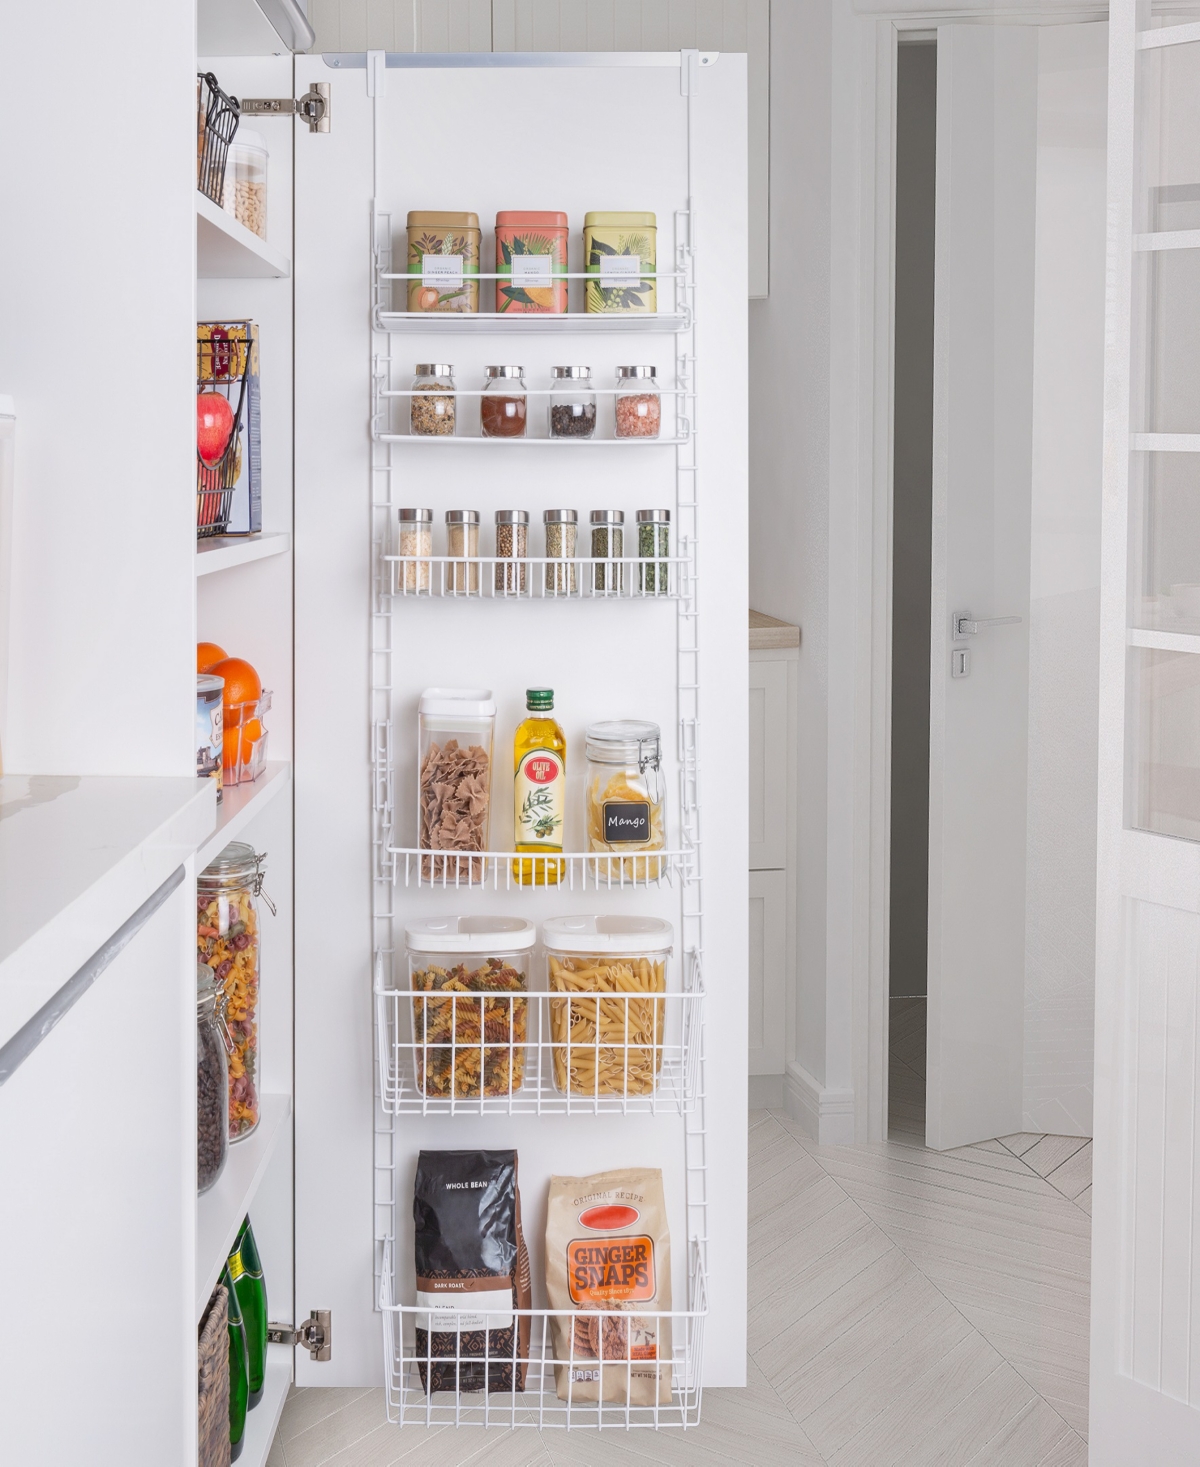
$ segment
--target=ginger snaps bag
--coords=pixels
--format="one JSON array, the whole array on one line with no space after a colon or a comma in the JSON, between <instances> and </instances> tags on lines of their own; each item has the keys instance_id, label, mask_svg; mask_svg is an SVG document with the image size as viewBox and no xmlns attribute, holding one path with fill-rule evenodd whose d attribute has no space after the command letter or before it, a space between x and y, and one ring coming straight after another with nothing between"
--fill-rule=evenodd
<instances>
[{"instance_id":1,"label":"ginger snaps bag","mask_svg":"<svg viewBox=\"0 0 1200 1467\"><path fill-rule=\"evenodd\" d=\"M517 1319L511 1310L531 1308L530 1266L522 1232L516 1151L421 1151L418 1157L414 1193L416 1303L430 1314L418 1314L415 1349L423 1388L429 1393L444 1390L481 1391L486 1388L488 1392L523 1391L529 1350L529 1316Z\"/></svg>"},{"instance_id":2,"label":"ginger snaps bag","mask_svg":"<svg viewBox=\"0 0 1200 1467\"><path fill-rule=\"evenodd\" d=\"M580 1402L601 1400L639 1406L670 1404L672 1380L670 1322L652 1316L671 1309L670 1242L661 1170L636 1168L611 1171L582 1178L553 1176L550 1183L546 1239L547 1290L554 1332L556 1388L559 1399ZM620 1318L585 1311L621 1311Z\"/></svg>"}]
</instances>

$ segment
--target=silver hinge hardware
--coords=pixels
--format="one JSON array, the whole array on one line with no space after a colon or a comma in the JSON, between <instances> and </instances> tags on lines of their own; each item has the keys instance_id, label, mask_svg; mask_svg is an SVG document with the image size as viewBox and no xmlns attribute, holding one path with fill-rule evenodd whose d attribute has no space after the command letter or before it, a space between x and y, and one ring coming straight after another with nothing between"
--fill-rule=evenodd
<instances>
[{"instance_id":1,"label":"silver hinge hardware","mask_svg":"<svg viewBox=\"0 0 1200 1467\"><path fill-rule=\"evenodd\" d=\"M328 1361L331 1357L331 1312L327 1310L312 1310L309 1319L297 1328L289 1324L269 1323L267 1329L267 1338L270 1343L306 1348L314 1361Z\"/></svg>"},{"instance_id":2,"label":"silver hinge hardware","mask_svg":"<svg viewBox=\"0 0 1200 1467\"><path fill-rule=\"evenodd\" d=\"M295 115L308 123L310 133L329 133L331 112L331 83L314 83L301 98L250 99L242 98L240 104L241 116L246 117Z\"/></svg>"}]
</instances>

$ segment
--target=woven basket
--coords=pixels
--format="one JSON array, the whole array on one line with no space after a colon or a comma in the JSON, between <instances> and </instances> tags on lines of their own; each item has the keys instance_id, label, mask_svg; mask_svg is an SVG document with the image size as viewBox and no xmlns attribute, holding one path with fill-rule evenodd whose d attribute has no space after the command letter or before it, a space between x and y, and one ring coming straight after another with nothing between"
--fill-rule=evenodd
<instances>
[{"instance_id":1,"label":"woven basket","mask_svg":"<svg viewBox=\"0 0 1200 1467\"><path fill-rule=\"evenodd\" d=\"M200 1325L198 1356L198 1467L230 1467L231 1455L229 1405L229 1363L228 1298L224 1284L217 1285Z\"/></svg>"}]
</instances>

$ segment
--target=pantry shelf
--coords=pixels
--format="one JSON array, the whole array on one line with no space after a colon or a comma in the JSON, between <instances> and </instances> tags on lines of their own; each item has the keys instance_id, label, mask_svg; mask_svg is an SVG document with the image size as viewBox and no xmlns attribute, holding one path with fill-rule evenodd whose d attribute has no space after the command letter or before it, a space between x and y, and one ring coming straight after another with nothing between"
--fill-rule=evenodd
<instances>
[{"instance_id":1,"label":"pantry shelf","mask_svg":"<svg viewBox=\"0 0 1200 1467\"><path fill-rule=\"evenodd\" d=\"M1133 247L1136 252L1154 252L1179 249L1200 248L1200 229L1160 231L1134 235Z\"/></svg>"},{"instance_id":2,"label":"pantry shelf","mask_svg":"<svg viewBox=\"0 0 1200 1467\"><path fill-rule=\"evenodd\" d=\"M475 890L482 892L544 893L547 889L575 891L634 890L674 886L677 879L685 884L694 881L696 854L694 850L656 851L650 854L622 855L572 853L550 856L517 855L513 852L447 852L388 846L387 853L392 861L392 883L420 889ZM519 864L543 878L543 884L521 883L514 868ZM561 875L557 883L545 883L544 876L553 874L556 867Z\"/></svg>"},{"instance_id":3,"label":"pantry shelf","mask_svg":"<svg viewBox=\"0 0 1200 1467\"><path fill-rule=\"evenodd\" d=\"M476 435L396 434L380 433L376 435L378 441L388 443L426 445L426 444L499 447L514 449L533 447L583 450L600 447L633 448L676 447L689 443L690 435L671 437L640 437L542 438L523 436L508 438Z\"/></svg>"},{"instance_id":4,"label":"pantry shelf","mask_svg":"<svg viewBox=\"0 0 1200 1467\"><path fill-rule=\"evenodd\" d=\"M440 335L554 335L632 333L680 333L691 331L691 312L645 313L579 313L502 315L483 312L390 312L379 310L375 318L377 330Z\"/></svg>"},{"instance_id":5,"label":"pantry shelf","mask_svg":"<svg viewBox=\"0 0 1200 1467\"><path fill-rule=\"evenodd\" d=\"M275 1435L292 1380L293 1372L293 1352L290 1347L268 1344L263 1392L258 1403L247 1416L239 1467L265 1467L271 1451Z\"/></svg>"},{"instance_id":6,"label":"pantry shelf","mask_svg":"<svg viewBox=\"0 0 1200 1467\"><path fill-rule=\"evenodd\" d=\"M199 278L286 278L290 276L291 266L289 257L263 240L197 190L196 195L196 273Z\"/></svg>"},{"instance_id":7,"label":"pantry shelf","mask_svg":"<svg viewBox=\"0 0 1200 1467\"><path fill-rule=\"evenodd\" d=\"M504 995L390 988L378 982L375 990L384 1112L395 1115L688 1114L695 1110L699 1085L703 994L698 985L685 992L580 993L533 992ZM460 1088L478 1087L478 1075L493 1076L486 1088L512 1084L512 1090L483 1096L434 1094L438 1074L448 1086L450 1073L460 1076ZM480 1006L488 1005L493 1024L499 1002L501 1031L525 1036L518 1040L478 1038ZM593 1029L597 1001L605 1041L576 1042L569 1020ZM559 1088L555 1066L564 1086L568 1070L576 1076L571 1094ZM580 1079L585 1071L600 1078L589 1083ZM644 1082L650 1093L631 1093Z\"/></svg>"},{"instance_id":8,"label":"pantry shelf","mask_svg":"<svg viewBox=\"0 0 1200 1467\"><path fill-rule=\"evenodd\" d=\"M226 1165L214 1186L197 1199L196 1232L196 1319L201 1317L236 1237L238 1229L247 1214L291 1112L291 1097L280 1094L261 1094L259 1126L250 1135L229 1147Z\"/></svg>"},{"instance_id":9,"label":"pantry shelf","mask_svg":"<svg viewBox=\"0 0 1200 1467\"><path fill-rule=\"evenodd\" d=\"M1200 433L1135 433L1130 435L1130 448L1135 451L1164 452L1189 452L1200 453Z\"/></svg>"},{"instance_id":10,"label":"pantry shelf","mask_svg":"<svg viewBox=\"0 0 1200 1467\"><path fill-rule=\"evenodd\" d=\"M469 557L388 555L382 558L389 569L390 595L402 599L492 599L517 601L540 600L671 600L689 597L693 593L690 556L633 558Z\"/></svg>"},{"instance_id":11,"label":"pantry shelf","mask_svg":"<svg viewBox=\"0 0 1200 1467\"><path fill-rule=\"evenodd\" d=\"M195 866L199 872L219 854L226 844L235 839L242 831L290 781L290 763L286 761L268 761L261 776L255 781L225 788L222 801L217 807L217 823L212 833L198 851Z\"/></svg>"},{"instance_id":12,"label":"pantry shelf","mask_svg":"<svg viewBox=\"0 0 1200 1467\"><path fill-rule=\"evenodd\" d=\"M201 576L285 553L290 549L291 538L289 533L268 533L245 536L217 536L197 541L196 575Z\"/></svg>"},{"instance_id":13,"label":"pantry shelf","mask_svg":"<svg viewBox=\"0 0 1200 1467\"><path fill-rule=\"evenodd\" d=\"M1200 633L1173 632L1160 630L1142 629L1130 629L1127 634L1127 644L1132 647L1191 653L1200 653Z\"/></svg>"},{"instance_id":14,"label":"pantry shelf","mask_svg":"<svg viewBox=\"0 0 1200 1467\"><path fill-rule=\"evenodd\" d=\"M559 1399L555 1376L555 1343L552 1321L557 1317L563 1321L565 1338L574 1341L577 1322L590 1318L600 1325L607 1318L628 1321L628 1311L575 1311L557 1314L549 1309L504 1310L503 1321L528 1317L530 1327L524 1392L516 1393L448 1390L425 1394L420 1373L430 1358L416 1347L416 1329L428 1330L430 1309L396 1303L395 1240L384 1240L379 1302L385 1324L388 1419L397 1425L556 1429L685 1429L700 1424L704 1322L707 1309L706 1281L699 1244L694 1238L689 1245L687 1309L643 1312L639 1315L668 1346L658 1358L660 1369L673 1380L670 1403L648 1405ZM628 1366L621 1360L596 1361L599 1371L624 1379ZM487 1356L470 1356L485 1366ZM580 1360L572 1353L563 1363Z\"/></svg>"}]
</instances>

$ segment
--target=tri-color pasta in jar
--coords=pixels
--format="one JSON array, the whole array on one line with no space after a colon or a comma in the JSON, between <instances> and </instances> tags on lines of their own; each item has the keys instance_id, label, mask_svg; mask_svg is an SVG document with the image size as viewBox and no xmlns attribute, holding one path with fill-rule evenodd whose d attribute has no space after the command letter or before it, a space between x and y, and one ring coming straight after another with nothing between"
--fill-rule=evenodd
<instances>
[{"instance_id":1,"label":"tri-color pasta in jar","mask_svg":"<svg viewBox=\"0 0 1200 1467\"><path fill-rule=\"evenodd\" d=\"M556 1089L561 1093L595 1098L649 1096L657 1090L667 1039L666 962L673 948L673 929L670 922L655 917L586 915L548 919L543 925L542 940L547 959L552 1064Z\"/></svg>"}]
</instances>

